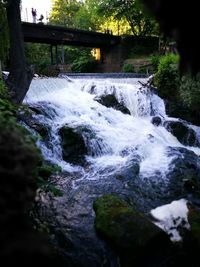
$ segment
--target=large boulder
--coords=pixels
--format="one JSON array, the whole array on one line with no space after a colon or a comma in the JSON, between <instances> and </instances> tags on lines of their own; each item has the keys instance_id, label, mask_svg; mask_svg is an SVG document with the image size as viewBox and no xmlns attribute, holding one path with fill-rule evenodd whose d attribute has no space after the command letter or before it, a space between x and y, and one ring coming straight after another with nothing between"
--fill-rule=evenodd
<instances>
[{"instance_id":1,"label":"large boulder","mask_svg":"<svg viewBox=\"0 0 200 267\"><path fill-rule=\"evenodd\" d=\"M187 259L188 265L186 266L191 266L198 267L199 265L199 261L200 241L200 216L199 207L195 206L190 203L187 204L188 208L188 222L190 226L190 229L186 229L183 233L183 237L182 252L183 255L187 255Z\"/></svg>"},{"instance_id":2,"label":"large boulder","mask_svg":"<svg viewBox=\"0 0 200 267\"><path fill-rule=\"evenodd\" d=\"M165 121L164 123L164 127L174 135L179 141L181 143L184 145L195 146L200 146L198 139L196 138L196 134L194 130L186 125L184 122L180 121Z\"/></svg>"},{"instance_id":3,"label":"large boulder","mask_svg":"<svg viewBox=\"0 0 200 267\"><path fill-rule=\"evenodd\" d=\"M46 265L60 266L54 257L56 253L50 249L48 238L36 230L33 224L33 219L30 218L30 209L34 208L36 190L38 186L36 183L37 168L41 165L42 158L38 150L28 134L24 129L18 127L15 123L14 118L4 118L0 111L0 197L0 206L1 210L0 219L0 230L1 228L0 238L1 242L0 247L0 256L2 265L11 266L36 266L39 262L43 265L48 264Z\"/></svg>"},{"instance_id":4,"label":"large boulder","mask_svg":"<svg viewBox=\"0 0 200 267\"><path fill-rule=\"evenodd\" d=\"M83 137L79 131L75 129L70 128L67 126L63 126L59 131L60 136L61 138L61 142L63 159L68 162L73 164L77 164L84 165L85 161L85 155L88 153L87 148L85 145Z\"/></svg>"},{"instance_id":5,"label":"large boulder","mask_svg":"<svg viewBox=\"0 0 200 267\"><path fill-rule=\"evenodd\" d=\"M153 260L156 252L157 259L164 256L167 247L171 245L169 238L162 230L155 225L144 215L137 211L137 210L132 204L131 206L124 200L116 195L105 195L94 202L94 209L96 214L95 227L98 234L108 242L116 251L120 257L120 266L146 266L145 263ZM160 254L162 250L163 255Z\"/></svg>"},{"instance_id":6,"label":"large boulder","mask_svg":"<svg viewBox=\"0 0 200 267\"><path fill-rule=\"evenodd\" d=\"M185 148L170 148L168 152L168 156L172 156L172 160L170 164L169 169L167 176L169 180L168 189L168 191L174 199L182 197L192 198L199 194L200 190L200 177L199 172L200 174L199 163L199 157L193 152Z\"/></svg>"}]
</instances>

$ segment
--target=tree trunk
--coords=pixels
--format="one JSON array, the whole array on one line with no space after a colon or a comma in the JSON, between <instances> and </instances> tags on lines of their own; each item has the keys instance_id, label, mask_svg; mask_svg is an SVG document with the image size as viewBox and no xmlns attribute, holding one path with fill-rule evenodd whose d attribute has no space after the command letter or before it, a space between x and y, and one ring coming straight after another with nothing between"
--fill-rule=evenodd
<instances>
[{"instance_id":1,"label":"tree trunk","mask_svg":"<svg viewBox=\"0 0 200 267\"><path fill-rule=\"evenodd\" d=\"M0 61L0 81L2 78L2 67L1 58Z\"/></svg>"},{"instance_id":2,"label":"tree trunk","mask_svg":"<svg viewBox=\"0 0 200 267\"><path fill-rule=\"evenodd\" d=\"M10 45L10 72L7 81L7 85L13 102L18 104L22 102L29 88L31 81L33 77L33 71L27 66L26 62L24 46L24 42L21 23L20 8L20 0L13 0L8 3L7 9L7 15L9 31Z\"/></svg>"}]
</instances>

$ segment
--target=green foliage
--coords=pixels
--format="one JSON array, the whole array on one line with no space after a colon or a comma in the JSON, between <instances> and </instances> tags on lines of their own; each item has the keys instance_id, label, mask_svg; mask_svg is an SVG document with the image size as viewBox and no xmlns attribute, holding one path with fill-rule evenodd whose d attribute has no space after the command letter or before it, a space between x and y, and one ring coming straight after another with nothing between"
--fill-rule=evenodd
<instances>
[{"instance_id":1,"label":"green foliage","mask_svg":"<svg viewBox=\"0 0 200 267\"><path fill-rule=\"evenodd\" d=\"M50 18L50 23L69 27L73 27L86 30L91 30L95 31L99 30L103 32L106 29L112 30L113 34L129 34L131 33L138 36L143 36L155 34L158 34L158 28L157 24L151 16L144 11L143 7L140 3L140 0L129 1L107 0L100 1L98 0L87 0L83 1L73 0L69 1L61 0L54 0L54 4Z\"/></svg>"},{"instance_id":2,"label":"green foliage","mask_svg":"<svg viewBox=\"0 0 200 267\"><path fill-rule=\"evenodd\" d=\"M154 79L154 83L158 90L160 96L171 100L176 100L178 93L178 91L180 80L179 72L178 67L179 57L176 55L172 54L168 54L168 55L163 56L160 60L158 67L158 71L157 72Z\"/></svg>"},{"instance_id":3,"label":"green foliage","mask_svg":"<svg viewBox=\"0 0 200 267\"><path fill-rule=\"evenodd\" d=\"M97 65L97 62L92 56L88 57L83 56L74 61L71 68L73 72L84 73L94 72Z\"/></svg>"},{"instance_id":4,"label":"green foliage","mask_svg":"<svg viewBox=\"0 0 200 267\"><path fill-rule=\"evenodd\" d=\"M73 0L69 1L59 0L54 0L54 2L52 12L50 18L50 23L52 24L59 25L86 30L91 30L95 31L98 30L102 19L97 16L96 11L96 5L95 0L87 0L83 1Z\"/></svg>"},{"instance_id":5,"label":"green foliage","mask_svg":"<svg viewBox=\"0 0 200 267\"><path fill-rule=\"evenodd\" d=\"M71 46L67 46L66 48L65 46L65 56L67 60L67 64L68 63L72 64L73 62L78 60L78 58L82 58L83 57L87 58L91 58L91 48L87 48Z\"/></svg>"},{"instance_id":6,"label":"green foliage","mask_svg":"<svg viewBox=\"0 0 200 267\"><path fill-rule=\"evenodd\" d=\"M3 118L7 119L14 118L17 112L16 106L10 102L7 89L4 82L0 79L0 113Z\"/></svg>"},{"instance_id":7,"label":"green foliage","mask_svg":"<svg viewBox=\"0 0 200 267\"><path fill-rule=\"evenodd\" d=\"M25 43L25 52L27 60L27 63L30 65L35 65L35 71L38 75L39 74L47 75L48 73L47 67L50 65L50 49L49 45L41 44L39 44Z\"/></svg>"},{"instance_id":8,"label":"green foliage","mask_svg":"<svg viewBox=\"0 0 200 267\"><path fill-rule=\"evenodd\" d=\"M8 96L7 90L5 84L1 78L0 80L0 98L7 98L7 94Z\"/></svg>"},{"instance_id":9,"label":"green foliage","mask_svg":"<svg viewBox=\"0 0 200 267\"><path fill-rule=\"evenodd\" d=\"M63 194L63 192L54 185L52 184L48 181L49 177L53 174L59 173L61 172L61 168L58 165L54 164L48 164L44 162L42 162L41 166L38 166L35 170L34 175L36 179L37 185L39 187L46 192L51 192L56 196L62 196Z\"/></svg>"},{"instance_id":10,"label":"green foliage","mask_svg":"<svg viewBox=\"0 0 200 267\"><path fill-rule=\"evenodd\" d=\"M98 19L96 22L95 19L93 17L92 13L87 7L86 9L86 5L85 4L81 6L75 15L74 20L74 24L76 28L86 30L96 31L98 27Z\"/></svg>"},{"instance_id":11,"label":"green foliage","mask_svg":"<svg viewBox=\"0 0 200 267\"><path fill-rule=\"evenodd\" d=\"M129 73L134 72L134 66L132 65L133 64L125 63L122 68L122 71L126 73Z\"/></svg>"},{"instance_id":12,"label":"green foliage","mask_svg":"<svg viewBox=\"0 0 200 267\"><path fill-rule=\"evenodd\" d=\"M56 164L50 165L46 163L45 162L42 166L38 167L37 172L39 177L41 177L45 180L47 180L53 173L57 173L61 172L61 167L60 167L57 165Z\"/></svg>"},{"instance_id":13,"label":"green foliage","mask_svg":"<svg viewBox=\"0 0 200 267\"><path fill-rule=\"evenodd\" d=\"M13 160L16 161L15 164L22 164L15 168L21 168L22 174L28 168L28 166L32 166L29 171L30 178L35 186L40 187L44 190L53 192L57 196L62 195L61 191L47 181L50 176L54 173L62 172L60 166L54 165L46 164L43 159L40 150L36 146L34 137L30 133L30 132L16 122L16 117L19 109L24 109L24 107L19 107L15 106L10 102L5 84L1 79L0 82L0 142L5 139L5 140L9 139L12 144L7 143L3 144L5 145L4 151L8 149L15 151L15 154L11 155L5 155L5 157L9 156L9 160ZM3 155L3 151L0 146L0 154ZM33 160L33 162L28 162L29 158ZM12 159L12 157L17 157L16 159ZM27 168L25 165L23 164L27 164ZM17 159L18 154L19 159ZM21 154L24 153L24 155Z\"/></svg>"},{"instance_id":14,"label":"green foliage","mask_svg":"<svg viewBox=\"0 0 200 267\"><path fill-rule=\"evenodd\" d=\"M158 33L157 29L157 25L156 23L150 15L145 12L144 9L139 0L129 1L109 0L106 0L102 1L97 1L97 6L98 14L104 16L108 19L112 17L116 20L119 21L123 19L125 19L128 23L133 35L142 36L144 36L155 33Z\"/></svg>"},{"instance_id":15,"label":"green foliage","mask_svg":"<svg viewBox=\"0 0 200 267\"><path fill-rule=\"evenodd\" d=\"M159 54L154 54L150 56L150 62L152 65L154 73L155 72L159 71L158 70L158 68L161 57Z\"/></svg>"},{"instance_id":16,"label":"green foliage","mask_svg":"<svg viewBox=\"0 0 200 267\"><path fill-rule=\"evenodd\" d=\"M185 105L186 104L191 110L199 111L200 101L200 73L199 73L194 76L190 75L191 74L186 75L181 78L180 93L181 99Z\"/></svg>"},{"instance_id":17,"label":"green foliage","mask_svg":"<svg viewBox=\"0 0 200 267\"><path fill-rule=\"evenodd\" d=\"M54 0L51 16L50 14L50 20L51 24L59 25L63 26L72 27L70 28L75 27L75 24L74 19L77 13L82 5L82 2L74 0L67 1L65 0Z\"/></svg>"}]
</instances>

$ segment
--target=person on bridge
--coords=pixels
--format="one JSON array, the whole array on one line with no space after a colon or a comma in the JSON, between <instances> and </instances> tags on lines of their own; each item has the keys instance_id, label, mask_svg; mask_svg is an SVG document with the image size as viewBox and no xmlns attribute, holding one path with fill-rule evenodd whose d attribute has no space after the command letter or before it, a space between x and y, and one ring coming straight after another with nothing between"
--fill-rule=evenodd
<instances>
[{"instance_id":1,"label":"person on bridge","mask_svg":"<svg viewBox=\"0 0 200 267\"><path fill-rule=\"evenodd\" d=\"M44 23L41 21L45 18L44 17L41 13L39 20L38 18L39 23Z\"/></svg>"},{"instance_id":2,"label":"person on bridge","mask_svg":"<svg viewBox=\"0 0 200 267\"><path fill-rule=\"evenodd\" d=\"M33 23L36 23L37 12L35 8L34 10L32 7L31 13L32 11Z\"/></svg>"}]
</instances>

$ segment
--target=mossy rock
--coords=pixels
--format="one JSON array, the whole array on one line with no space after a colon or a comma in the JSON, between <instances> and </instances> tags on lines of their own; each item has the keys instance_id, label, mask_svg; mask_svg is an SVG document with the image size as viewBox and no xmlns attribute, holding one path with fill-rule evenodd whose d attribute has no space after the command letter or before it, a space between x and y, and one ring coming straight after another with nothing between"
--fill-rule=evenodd
<instances>
[{"instance_id":1,"label":"mossy rock","mask_svg":"<svg viewBox=\"0 0 200 267\"><path fill-rule=\"evenodd\" d=\"M126 201L116 195L105 195L94 202L94 209L96 214L95 225L96 230L99 235L107 241L114 248L121 258L122 266L132 266L133 262L142 261L144 260L140 258L145 254L148 258L151 253L155 250L159 250L160 243L163 247L170 246L170 242L168 236L160 229L156 226L144 215L137 211L137 210L134 206L130 206Z\"/></svg>"},{"instance_id":2,"label":"mossy rock","mask_svg":"<svg viewBox=\"0 0 200 267\"><path fill-rule=\"evenodd\" d=\"M190 249L199 251L200 249L200 213L198 209L191 205L189 205L188 221L190 225L190 230L188 231L187 232L184 238L184 245Z\"/></svg>"}]
</instances>

